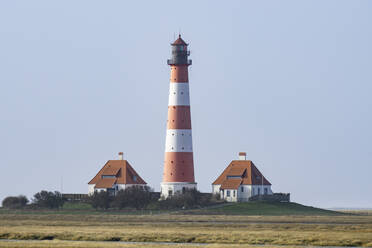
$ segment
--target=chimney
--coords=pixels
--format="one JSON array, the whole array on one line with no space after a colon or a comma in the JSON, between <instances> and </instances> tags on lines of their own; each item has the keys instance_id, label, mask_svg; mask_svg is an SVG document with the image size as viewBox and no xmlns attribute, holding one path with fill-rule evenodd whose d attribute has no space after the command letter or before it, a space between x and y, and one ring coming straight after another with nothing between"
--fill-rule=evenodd
<instances>
[{"instance_id":1,"label":"chimney","mask_svg":"<svg viewBox=\"0 0 372 248\"><path fill-rule=\"evenodd\" d=\"M244 152L239 152L239 160L246 160L246 153Z\"/></svg>"},{"instance_id":2,"label":"chimney","mask_svg":"<svg viewBox=\"0 0 372 248\"><path fill-rule=\"evenodd\" d=\"M123 160L123 152L119 152L118 154L119 156L119 160Z\"/></svg>"}]
</instances>

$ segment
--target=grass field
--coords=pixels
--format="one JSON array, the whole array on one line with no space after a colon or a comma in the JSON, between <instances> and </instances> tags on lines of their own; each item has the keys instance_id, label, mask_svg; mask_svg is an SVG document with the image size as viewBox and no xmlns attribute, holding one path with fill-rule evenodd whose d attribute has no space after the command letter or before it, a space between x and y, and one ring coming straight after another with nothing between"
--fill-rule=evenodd
<instances>
[{"instance_id":1,"label":"grass field","mask_svg":"<svg viewBox=\"0 0 372 248\"><path fill-rule=\"evenodd\" d=\"M110 248L136 248L140 247L149 248L168 248L172 247L183 248L201 248L199 247L208 248L256 248L258 247L253 245L239 244L208 244L204 245L196 244L154 244L144 243L128 244L124 244L117 242L84 242L78 241L74 242L66 241L39 241L31 242L27 241L15 242L0 241L0 247L9 248L103 248L101 247ZM265 246L265 248L274 248L279 246ZM287 246L287 248L294 247L296 246Z\"/></svg>"},{"instance_id":2,"label":"grass field","mask_svg":"<svg viewBox=\"0 0 372 248\"><path fill-rule=\"evenodd\" d=\"M147 210L146 214L118 212L101 212L88 209L84 210L77 210L71 206L60 211L20 211L0 210L0 239L23 240L37 240L33 242L16 242L0 241L0 247L104 247L127 247L139 247L138 244L124 244L116 242L110 242L102 243L101 241L152 242L168 242L181 243L178 247L197 247L196 243L201 243L208 244L202 247L249 247L248 244L253 245L261 244L268 245L280 245L345 246L367 246L372 247L372 216L349 215L292 204L287 205L263 204L237 204L220 206L216 208L178 212L162 212L158 214L151 214ZM171 247L166 244L145 243L139 246L143 247ZM79 242L69 243L68 240L79 241L98 241L100 242Z\"/></svg>"},{"instance_id":3,"label":"grass field","mask_svg":"<svg viewBox=\"0 0 372 248\"><path fill-rule=\"evenodd\" d=\"M336 215L345 214L339 212L327 210L306 206L296 203L291 202L287 203L273 202L251 202L247 203L238 203L228 204L220 207L189 211L195 214L199 213L204 214L214 214L243 215Z\"/></svg>"}]
</instances>

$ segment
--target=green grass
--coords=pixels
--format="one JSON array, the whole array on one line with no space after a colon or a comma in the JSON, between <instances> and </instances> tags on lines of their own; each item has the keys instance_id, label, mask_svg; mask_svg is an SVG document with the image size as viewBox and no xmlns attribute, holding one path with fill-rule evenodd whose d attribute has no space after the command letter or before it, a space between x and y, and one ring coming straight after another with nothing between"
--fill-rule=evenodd
<instances>
[{"instance_id":1,"label":"green grass","mask_svg":"<svg viewBox=\"0 0 372 248\"><path fill-rule=\"evenodd\" d=\"M62 208L64 210L93 210L92 206L88 203L78 202L65 202Z\"/></svg>"},{"instance_id":2,"label":"green grass","mask_svg":"<svg viewBox=\"0 0 372 248\"><path fill-rule=\"evenodd\" d=\"M221 204L201 209L185 210L136 210L132 209L116 210L95 210L88 203L70 202L66 202L61 209L50 210L46 209L38 209L30 210L32 209L9 210L1 208L0 210L0 214L14 213L27 215L36 213L39 214L58 214L63 215L67 214L76 215L140 215L166 214L179 215L179 214L194 215L198 215L202 214L209 215L246 215L250 216L254 215L269 216L301 215L311 216L312 215L322 216L327 215L331 216L340 215L350 215L354 213L339 212L306 206L297 203L261 202L229 203Z\"/></svg>"},{"instance_id":3,"label":"green grass","mask_svg":"<svg viewBox=\"0 0 372 248\"><path fill-rule=\"evenodd\" d=\"M296 203L291 202L287 203L275 202L247 202L243 203L237 203L227 204L210 208L200 210L196 210L190 211L190 213L213 214L238 215L276 215L274 216L283 215L342 215L346 213L344 213L328 210L306 206Z\"/></svg>"}]
</instances>

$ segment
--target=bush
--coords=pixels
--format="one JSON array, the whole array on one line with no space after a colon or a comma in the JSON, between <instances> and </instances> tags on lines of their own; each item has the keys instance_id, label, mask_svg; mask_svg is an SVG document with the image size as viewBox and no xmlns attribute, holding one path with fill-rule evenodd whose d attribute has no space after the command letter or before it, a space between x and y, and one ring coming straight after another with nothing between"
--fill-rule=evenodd
<instances>
[{"instance_id":1,"label":"bush","mask_svg":"<svg viewBox=\"0 0 372 248\"><path fill-rule=\"evenodd\" d=\"M22 208L26 206L29 201L28 200L26 196L21 195L19 196L11 196L7 197L2 201L2 205L4 208L15 209Z\"/></svg>"},{"instance_id":2,"label":"bush","mask_svg":"<svg viewBox=\"0 0 372 248\"><path fill-rule=\"evenodd\" d=\"M160 208L164 209L191 208L206 206L211 204L212 202L210 196L205 196L200 192L196 189L187 189L182 193L177 193L174 195L166 199L159 202Z\"/></svg>"},{"instance_id":3,"label":"bush","mask_svg":"<svg viewBox=\"0 0 372 248\"><path fill-rule=\"evenodd\" d=\"M34 195L33 202L37 207L44 208L48 208L52 209L55 208L59 208L63 206L64 200L62 197L61 193L57 191L53 192L49 191L51 192L46 191L42 190L44 191L39 192Z\"/></svg>"},{"instance_id":4,"label":"bush","mask_svg":"<svg viewBox=\"0 0 372 248\"><path fill-rule=\"evenodd\" d=\"M113 200L113 197L108 192L104 191L99 191L101 192L96 192L91 196L89 197L89 201L94 209L107 209L110 207Z\"/></svg>"},{"instance_id":5,"label":"bush","mask_svg":"<svg viewBox=\"0 0 372 248\"><path fill-rule=\"evenodd\" d=\"M143 209L147 207L150 203L152 201L158 199L153 199L150 187L146 186L130 186L132 187L128 187L124 190L120 190L116 195L113 202L112 206L119 209L122 209L127 207L139 209Z\"/></svg>"}]
</instances>

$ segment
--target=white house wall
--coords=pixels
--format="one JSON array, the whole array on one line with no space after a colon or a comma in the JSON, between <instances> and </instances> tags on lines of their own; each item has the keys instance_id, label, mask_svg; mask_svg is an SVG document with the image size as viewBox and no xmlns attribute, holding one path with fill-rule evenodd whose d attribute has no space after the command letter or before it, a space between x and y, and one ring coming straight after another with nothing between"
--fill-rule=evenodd
<instances>
[{"instance_id":1,"label":"white house wall","mask_svg":"<svg viewBox=\"0 0 372 248\"><path fill-rule=\"evenodd\" d=\"M181 193L183 189L183 188L188 189L192 189L196 188L197 184L196 183L180 182L162 182L161 185L161 196L166 199L167 198L169 197L169 191L172 191L172 195L174 195L176 193Z\"/></svg>"},{"instance_id":2,"label":"white house wall","mask_svg":"<svg viewBox=\"0 0 372 248\"><path fill-rule=\"evenodd\" d=\"M249 197L253 196L252 195L252 185L241 185L238 189L238 197L239 201L244 201L242 202L248 201ZM243 187L243 191L242 193L242 189Z\"/></svg>"},{"instance_id":3,"label":"white house wall","mask_svg":"<svg viewBox=\"0 0 372 248\"><path fill-rule=\"evenodd\" d=\"M115 191L125 190L127 187L136 186L146 186L146 184L115 184L113 187L114 190L115 188ZM88 187L88 195L91 195L95 193L93 192L97 192L106 191L106 188L95 188L95 184L89 184Z\"/></svg>"},{"instance_id":4,"label":"white house wall","mask_svg":"<svg viewBox=\"0 0 372 248\"><path fill-rule=\"evenodd\" d=\"M235 189L224 189L223 192L223 199L224 199L229 202L237 202L238 198L237 190ZM228 191L230 192L230 196L228 196Z\"/></svg>"},{"instance_id":5,"label":"white house wall","mask_svg":"<svg viewBox=\"0 0 372 248\"><path fill-rule=\"evenodd\" d=\"M219 193L221 198L224 199L229 202L237 202L235 201L244 202L249 201L250 197L258 194L258 189L260 189L260 194L263 195L264 193L265 188L267 189L267 193L268 195L272 195L273 193L270 185L240 185L238 189L236 190L232 189L220 190L221 185L212 185L212 193L217 194ZM230 194L229 198L227 195L227 191L229 190ZM234 195L233 190L234 192L235 190L235 198ZM243 187L243 193L241 190Z\"/></svg>"},{"instance_id":6,"label":"white house wall","mask_svg":"<svg viewBox=\"0 0 372 248\"><path fill-rule=\"evenodd\" d=\"M88 187L88 195L90 195L94 194L95 190L94 186L95 188L95 184L89 184Z\"/></svg>"},{"instance_id":7,"label":"white house wall","mask_svg":"<svg viewBox=\"0 0 372 248\"><path fill-rule=\"evenodd\" d=\"M221 185L212 185L212 193L215 194L220 194L220 189Z\"/></svg>"}]
</instances>

